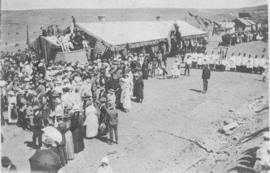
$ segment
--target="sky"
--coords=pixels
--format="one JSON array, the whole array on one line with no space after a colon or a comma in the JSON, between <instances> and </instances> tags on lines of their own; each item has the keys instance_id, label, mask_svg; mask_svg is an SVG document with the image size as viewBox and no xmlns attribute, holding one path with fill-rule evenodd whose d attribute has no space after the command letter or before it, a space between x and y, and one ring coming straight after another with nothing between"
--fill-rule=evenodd
<instances>
[{"instance_id":1,"label":"sky","mask_svg":"<svg viewBox=\"0 0 270 173\"><path fill-rule=\"evenodd\" d=\"M207 8L237 8L253 6L265 4L267 3L267 0L0 0L2 2L1 6L2 10L16 10L39 9L63 8L124 8L196 8L200 9Z\"/></svg>"}]
</instances>

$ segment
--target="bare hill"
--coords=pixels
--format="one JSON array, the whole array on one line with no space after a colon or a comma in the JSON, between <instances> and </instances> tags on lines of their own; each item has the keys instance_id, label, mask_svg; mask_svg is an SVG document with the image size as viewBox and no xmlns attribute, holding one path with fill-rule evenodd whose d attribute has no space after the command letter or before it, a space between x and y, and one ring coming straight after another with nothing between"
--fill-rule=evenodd
<instances>
[{"instance_id":1,"label":"bare hill","mask_svg":"<svg viewBox=\"0 0 270 173\"><path fill-rule=\"evenodd\" d=\"M237 17L238 12L250 12L253 18L260 22L267 19L268 9L267 5L261 6L237 9L205 9L201 10L193 9L147 9L148 8L142 9L51 9L33 10L11 11L2 11L1 22L1 47L7 45L13 47L16 43L20 45L26 43L26 25L29 24L29 32L30 40L36 38L40 33L40 26L47 26L51 24L58 24L62 28L64 28L70 24L72 14L79 22L90 22L97 21L97 15L105 15L107 21L148 20L155 20L156 15L160 15L162 16L161 20L185 20L189 23L198 27L200 27L194 19L188 15L188 11L194 14L214 20L218 21L229 20Z\"/></svg>"}]
</instances>

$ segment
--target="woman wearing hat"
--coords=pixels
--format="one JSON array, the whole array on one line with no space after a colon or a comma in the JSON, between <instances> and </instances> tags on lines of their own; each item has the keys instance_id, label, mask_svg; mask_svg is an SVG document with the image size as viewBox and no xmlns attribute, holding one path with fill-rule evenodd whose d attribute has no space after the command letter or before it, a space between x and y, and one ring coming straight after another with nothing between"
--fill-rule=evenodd
<instances>
[{"instance_id":1,"label":"woman wearing hat","mask_svg":"<svg viewBox=\"0 0 270 173\"><path fill-rule=\"evenodd\" d=\"M147 81L149 72L148 65L148 60L147 62L146 58L142 64L142 75L143 79L146 79Z\"/></svg>"},{"instance_id":2,"label":"woman wearing hat","mask_svg":"<svg viewBox=\"0 0 270 173\"><path fill-rule=\"evenodd\" d=\"M86 103L86 108L85 113L86 119L84 123L85 127L86 125L86 130L85 137L88 138L93 138L97 136L98 132L98 126L99 128L98 119L98 112L96 108L94 106L92 102L92 99L89 99Z\"/></svg>"},{"instance_id":3,"label":"woman wearing hat","mask_svg":"<svg viewBox=\"0 0 270 173\"><path fill-rule=\"evenodd\" d=\"M80 109L78 105L74 105L72 112L73 112L71 119L71 127L70 129L72 133L74 146L74 153L78 153L84 150L83 129L83 118L84 118L82 114L80 113Z\"/></svg>"},{"instance_id":4,"label":"woman wearing hat","mask_svg":"<svg viewBox=\"0 0 270 173\"><path fill-rule=\"evenodd\" d=\"M18 119L18 115L16 107L17 99L15 92L12 90L7 93L8 97L8 123L12 124L17 123Z\"/></svg>"},{"instance_id":5,"label":"woman wearing hat","mask_svg":"<svg viewBox=\"0 0 270 173\"><path fill-rule=\"evenodd\" d=\"M120 101L124 110L125 111L127 112L131 107L131 98L132 94L131 92L132 90L130 81L131 83L131 81L128 75L129 74L125 74L123 78L120 79L121 91L121 97Z\"/></svg>"},{"instance_id":6,"label":"woman wearing hat","mask_svg":"<svg viewBox=\"0 0 270 173\"><path fill-rule=\"evenodd\" d=\"M144 96L143 91L144 87L144 83L142 79L137 72L136 74L135 72L134 77L134 93L133 93L136 98L137 102L138 102L142 103Z\"/></svg>"}]
</instances>

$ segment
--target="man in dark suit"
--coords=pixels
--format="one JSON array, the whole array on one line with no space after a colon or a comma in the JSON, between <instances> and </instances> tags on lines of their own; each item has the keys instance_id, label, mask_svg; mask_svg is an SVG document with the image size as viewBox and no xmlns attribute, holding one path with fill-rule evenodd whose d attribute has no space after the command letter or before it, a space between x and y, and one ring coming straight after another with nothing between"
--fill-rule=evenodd
<instances>
[{"instance_id":1,"label":"man in dark suit","mask_svg":"<svg viewBox=\"0 0 270 173\"><path fill-rule=\"evenodd\" d=\"M115 108L114 103L106 103L108 104L106 110L109 120L108 126L109 128L109 134L110 140L109 138L108 144L110 144L111 145L113 141L113 132L115 135L115 143L118 144L118 113L116 109Z\"/></svg>"},{"instance_id":2,"label":"man in dark suit","mask_svg":"<svg viewBox=\"0 0 270 173\"><path fill-rule=\"evenodd\" d=\"M207 90L208 86L208 81L210 78L210 68L209 70L208 65L205 65L202 72L203 86L203 93L205 94Z\"/></svg>"}]
</instances>

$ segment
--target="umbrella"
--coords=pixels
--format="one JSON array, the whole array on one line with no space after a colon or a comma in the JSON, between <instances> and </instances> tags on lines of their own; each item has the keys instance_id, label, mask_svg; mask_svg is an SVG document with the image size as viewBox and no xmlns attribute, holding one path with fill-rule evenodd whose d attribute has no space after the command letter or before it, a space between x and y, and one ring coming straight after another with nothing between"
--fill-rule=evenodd
<instances>
[{"instance_id":1,"label":"umbrella","mask_svg":"<svg viewBox=\"0 0 270 173\"><path fill-rule=\"evenodd\" d=\"M42 150L37 150L31 158L29 159L31 171L36 172L46 172L57 173L58 171L61 167L61 162L60 158L55 152L50 149L46 149Z\"/></svg>"},{"instance_id":2,"label":"umbrella","mask_svg":"<svg viewBox=\"0 0 270 173\"><path fill-rule=\"evenodd\" d=\"M54 127L50 126L46 127L41 130L45 133L46 136L59 143L63 142L62 141L62 136L60 132Z\"/></svg>"}]
</instances>

